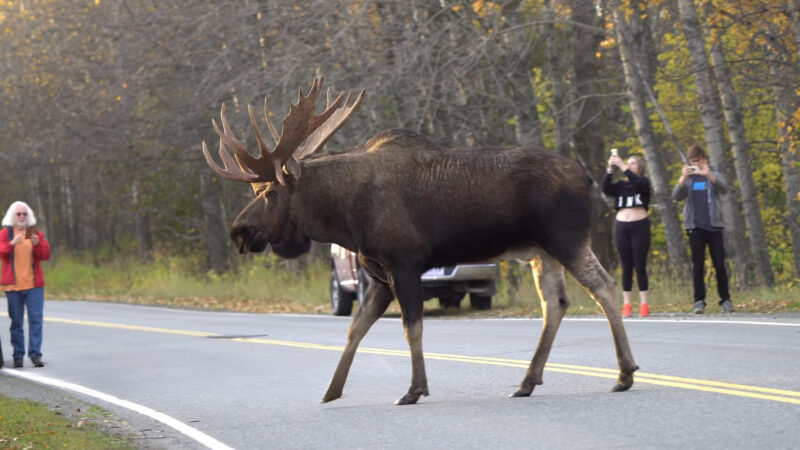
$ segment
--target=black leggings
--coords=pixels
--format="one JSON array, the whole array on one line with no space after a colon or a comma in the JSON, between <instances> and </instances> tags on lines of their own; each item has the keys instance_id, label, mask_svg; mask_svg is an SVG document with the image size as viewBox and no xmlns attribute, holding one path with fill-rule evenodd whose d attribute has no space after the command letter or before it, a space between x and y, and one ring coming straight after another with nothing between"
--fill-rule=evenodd
<instances>
[{"instance_id":1,"label":"black leggings","mask_svg":"<svg viewBox=\"0 0 800 450\"><path fill-rule=\"evenodd\" d=\"M622 267L622 283L623 291L631 291L633 282L633 269L636 269L637 284L640 292L647 291L649 286L646 266L651 237L649 217L638 221L630 222L616 222L615 233L615 240Z\"/></svg>"}]
</instances>

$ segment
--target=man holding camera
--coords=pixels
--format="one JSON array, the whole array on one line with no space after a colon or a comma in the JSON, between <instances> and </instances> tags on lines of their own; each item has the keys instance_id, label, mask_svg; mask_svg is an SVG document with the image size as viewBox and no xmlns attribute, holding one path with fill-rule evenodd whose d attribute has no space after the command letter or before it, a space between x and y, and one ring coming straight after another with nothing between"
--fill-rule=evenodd
<instances>
[{"instance_id":1,"label":"man holding camera","mask_svg":"<svg viewBox=\"0 0 800 450\"><path fill-rule=\"evenodd\" d=\"M693 313L698 314L704 313L706 292L704 281L705 249L708 246L715 272L721 309L725 312L733 312L734 308L730 298L727 270L725 266L724 244L722 232L724 227L720 195L725 193L730 189L720 173L711 170L704 149L698 145L694 145L688 149L688 158L690 165L684 165L680 177L672 195L675 200L686 200L684 207L684 225L689 239L693 268L694 304Z\"/></svg>"}]
</instances>

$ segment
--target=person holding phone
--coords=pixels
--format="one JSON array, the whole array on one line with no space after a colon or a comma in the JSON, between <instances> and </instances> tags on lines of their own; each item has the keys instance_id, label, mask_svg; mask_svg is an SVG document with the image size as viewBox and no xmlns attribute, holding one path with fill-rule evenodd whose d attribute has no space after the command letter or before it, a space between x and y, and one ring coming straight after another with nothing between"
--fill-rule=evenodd
<instances>
[{"instance_id":1,"label":"person holding phone","mask_svg":"<svg viewBox=\"0 0 800 450\"><path fill-rule=\"evenodd\" d=\"M614 198L614 206L617 211L614 238L622 267L623 306L622 315L626 318L631 316L632 308L631 299L633 280L633 273L635 268L640 300L639 317L649 316L648 294L649 284L646 265L651 239L650 225L648 211L651 188L649 179L645 176L646 170L645 160L637 156L630 156L627 163L619 157L616 149L612 149L612 153L608 161L608 167L603 184L603 193ZM624 176L620 181L612 182L615 167L619 169Z\"/></svg>"},{"instance_id":2,"label":"person holding phone","mask_svg":"<svg viewBox=\"0 0 800 450\"><path fill-rule=\"evenodd\" d=\"M18 368L22 367L25 354L24 323L24 314L27 309L29 338L27 354L35 367L44 367L41 354L44 296L44 279L41 263L49 258L50 246L43 233L35 228L36 220L33 211L26 203L18 201L13 203L8 210L2 222L4 228L0 229L0 286L5 292L8 305L8 313L11 320L11 342L13 349L13 367Z\"/></svg>"},{"instance_id":3,"label":"person holding phone","mask_svg":"<svg viewBox=\"0 0 800 450\"><path fill-rule=\"evenodd\" d=\"M724 244L722 231L724 227L720 195L725 194L730 188L720 173L711 170L704 149L698 145L694 145L688 149L688 165L684 165L672 195L676 201L685 200L684 209L684 226L689 239L693 270L694 306L692 311L696 314L703 314L706 306L705 269L705 247L709 249L716 276L718 294L720 298L719 304L723 312L734 312L734 307L730 299L728 277L725 262Z\"/></svg>"}]
</instances>

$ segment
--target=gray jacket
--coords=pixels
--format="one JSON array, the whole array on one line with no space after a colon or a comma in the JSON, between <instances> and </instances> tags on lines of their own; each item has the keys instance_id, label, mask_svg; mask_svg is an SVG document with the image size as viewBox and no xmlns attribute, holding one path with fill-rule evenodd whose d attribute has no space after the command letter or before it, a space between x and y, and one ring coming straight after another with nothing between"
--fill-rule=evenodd
<instances>
[{"instance_id":1,"label":"gray jacket","mask_svg":"<svg viewBox=\"0 0 800 450\"><path fill-rule=\"evenodd\" d=\"M708 207L712 227L724 228L723 216L720 201L720 194L724 194L729 191L729 186L719 172L711 171L716 181L712 184L709 179L708 200ZM684 215L684 225L685 229L694 229L694 205L693 197L687 194L690 192L688 186L692 184L695 178L700 178L696 175L689 175L682 186L677 182L672 194L673 199L678 201L686 199L683 211Z\"/></svg>"}]
</instances>

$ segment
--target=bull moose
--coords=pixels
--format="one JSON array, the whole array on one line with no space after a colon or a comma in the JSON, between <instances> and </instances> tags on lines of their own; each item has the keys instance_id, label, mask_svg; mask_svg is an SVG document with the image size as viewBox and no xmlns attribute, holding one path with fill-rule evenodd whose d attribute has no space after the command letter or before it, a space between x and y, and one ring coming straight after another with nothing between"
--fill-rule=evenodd
<instances>
[{"instance_id":1,"label":"bull moose","mask_svg":"<svg viewBox=\"0 0 800 450\"><path fill-rule=\"evenodd\" d=\"M364 99L364 91L351 103L341 92L334 101L328 91L326 110L317 116L314 109L324 81L316 77L307 96L300 88L297 102L290 107L279 134L269 118L266 100L264 110L267 125L277 145L271 151L265 144L251 108L249 114L261 155L254 158L230 129L223 104L221 114L222 129L212 120L218 139L222 168L214 161L204 141L201 148L210 167L222 178L251 183L256 196L235 219L230 235L240 254L264 251L269 245L276 255L291 259L309 251L311 241L334 243L358 253L359 262L376 281L369 286L365 305L357 310L349 329L346 346L322 402L340 399L359 342L396 297L411 354L412 372L410 389L396 404L413 404L428 391L422 348L423 291L419 275L430 268L478 261L520 259L529 262L540 298L544 319L540 339L525 377L511 397L529 396L542 381L542 372L560 323L570 303L565 290L564 268L573 275L601 307L611 327L620 373L613 391L625 391L632 387L635 364L618 307L616 283L601 266L590 248L590 177L578 163L553 152L529 148L442 148L413 131L398 128L380 132L361 145L337 152L318 153L327 140L351 117Z\"/></svg>"}]
</instances>

